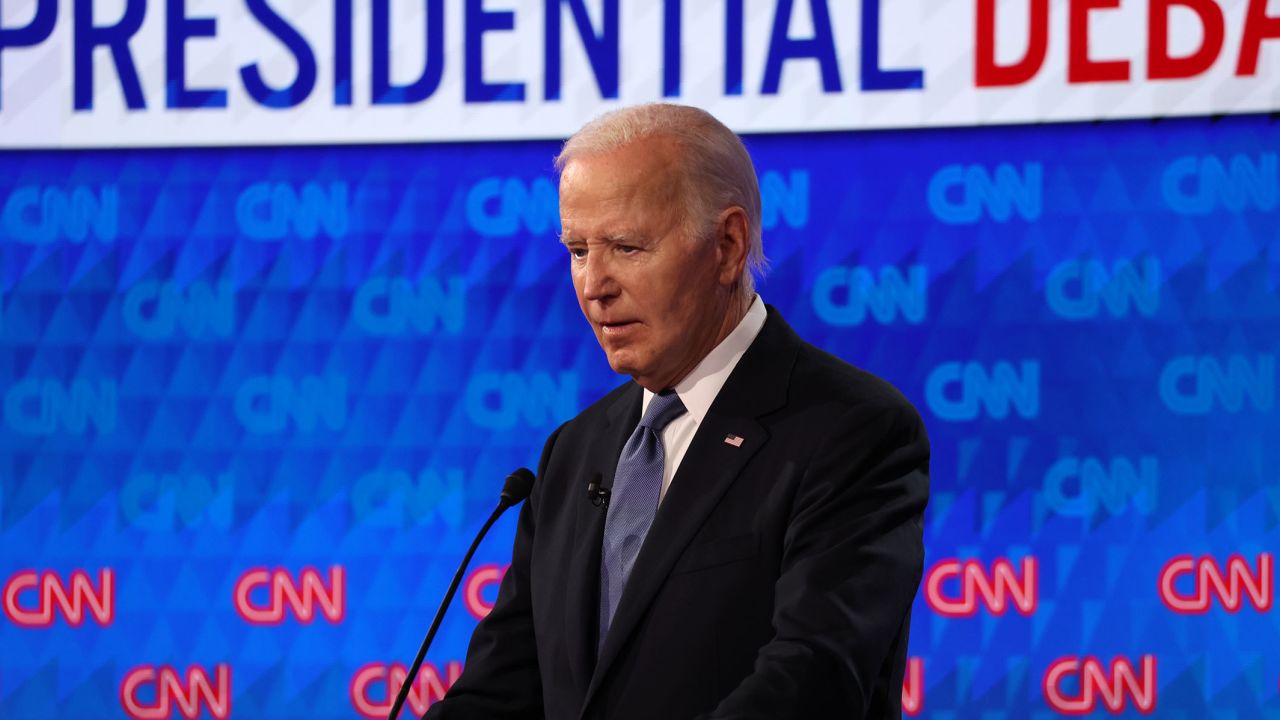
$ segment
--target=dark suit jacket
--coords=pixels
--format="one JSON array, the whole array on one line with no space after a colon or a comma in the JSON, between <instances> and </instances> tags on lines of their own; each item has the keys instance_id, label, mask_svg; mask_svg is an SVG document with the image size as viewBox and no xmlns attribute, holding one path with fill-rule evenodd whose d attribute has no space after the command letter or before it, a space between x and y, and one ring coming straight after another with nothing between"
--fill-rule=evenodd
<instances>
[{"instance_id":1,"label":"dark suit jacket","mask_svg":"<svg viewBox=\"0 0 1280 720\"><path fill-rule=\"evenodd\" d=\"M521 510L512 561L492 611L475 629L461 677L425 717L441 720L510 718L680 720L688 718L899 718L910 609L923 572L922 513L927 502L929 453L926 435L915 409L891 385L802 341L771 307L767 321L721 390L695 436L654 519L597 660L598 586L604 512L589 502L584 489L596 474L610 485L621 448L639 420L642 390L635 382L620 387L559 428L545 445L532 495ZM740 447L724 442L729 434L743 438Z\"/></svg>"}]
</instances>

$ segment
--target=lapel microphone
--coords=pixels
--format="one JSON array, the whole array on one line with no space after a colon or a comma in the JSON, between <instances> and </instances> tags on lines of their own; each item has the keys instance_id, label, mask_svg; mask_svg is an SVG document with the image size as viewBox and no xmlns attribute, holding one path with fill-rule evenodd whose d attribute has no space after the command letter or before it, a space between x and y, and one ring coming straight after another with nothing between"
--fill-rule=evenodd
<instances>
[{"instance_id":1,"label":"lapel microphone","mask_svg":"<svg viewBox=\"0 0 1280 720\"><path fill-rule=\"evenodd\" d=\"M464 575L466 569L474 553L489 529L506 509L522 502L530 495L535 479L534 474L526 468L521 467L509 474L505 480L498 504L478 533L463 559L459 567L401 687L389 714L388 720L396 720L433 639Z\"/></svg>"},{"instance_id":2,"label":"lapel microphone","mask_svg":"<svg viewBox=\"0 0 1280 720\"><path fill-rule=\"evenodd\" d=\"M602 487L603 476L597 472L588 484L587 489L587 496L593 506L598 507L608 508L611 491L608 487Z\"/></svg>"}]
</instances>

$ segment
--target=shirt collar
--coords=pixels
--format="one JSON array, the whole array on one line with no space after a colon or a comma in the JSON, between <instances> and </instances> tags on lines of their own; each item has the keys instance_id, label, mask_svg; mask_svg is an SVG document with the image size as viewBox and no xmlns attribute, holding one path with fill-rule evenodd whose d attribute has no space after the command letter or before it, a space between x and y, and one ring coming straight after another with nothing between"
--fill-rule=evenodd
<instances>
[{"instance_id":1,"label":"shirt collar","mask_svg":"<svg viewBox=\"0 0 1280 720\"><path fill-rule=\"evenodd\" d=\"M704 357L692 371L673 387L691 417L701 424L715 398L744 353L758 335L766 320L767 312L761 298L756 294L748 310L735 329ZM643 394L641 416L645 412L654 393L646 388Z\"/></svg>"}]
</instances>

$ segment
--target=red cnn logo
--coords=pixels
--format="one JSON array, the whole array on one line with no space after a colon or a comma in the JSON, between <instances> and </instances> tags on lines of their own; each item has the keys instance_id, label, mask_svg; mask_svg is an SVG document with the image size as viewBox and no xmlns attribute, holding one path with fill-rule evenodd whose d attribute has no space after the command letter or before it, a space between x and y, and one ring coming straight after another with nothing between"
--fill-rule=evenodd
<instances>
[{"instance_id":1,"label":"red cnn logo","mask_svg":"<svg viewBox=\"0 0 1280 720\"><path fill-rule=\"evenodd\" d=\"M935 564L926 575L925 596L929 607L944 617L970 617L978 613L979 597L992 615L1003 615L1008 611L1010 597L1014 606L1023 615L1033 615L1038 605L1038 563L1035 557L1028 556L1022 559L1022 576L1019 580L1013 565L1008 559L1000 558L994 561L990 573L976 560L947 559ZM959 596L944 594L943 583L953 578L958 579Z\"/></svg>"},{"instance_id":2,"label":"red cnn logo","mask_svg":"<svg viewBox=\"0 0 1280 720\"><path fill-rule=\"evenodd\" d=\"M475 569L468 577L464 586L464 602L469 613L477 620L483 619L493 609L493 604L485 600L482 592L489 587L500 583L507 570L508 566L501 566L494 564L486 564Z\"/></svg>"},{"instance_id":3,"label":"red cnn logo","mask_svg":"<svg viewBox=\"0 0 1280 720\"><path fill-rule=\"evenodd\" d=\"M286 604L291 608L295 617L302 623L311 623L315 617L315 605L319 604L323 615L332 623L341 623L345 614L345 572L343 566L332 566L329 572L329 582L326 587L318 570L310 567L303 569L297 582L282 568L270 571L265 568L254 568L243 574L236 583L234 590L235 609L246 622L258 625L274 625L284 622ZM258 605L250 595L258 587L268 588L267 605Z\"/></svg>"},{"instance_id":4,"label":"red cnn logo","mask_svg":"<svg viewBox=\"0 0 1280 720\"><path fill-rule=\"evenodd\" d=\"M1204 614L1210 610L1212 594L1229 613L1237 613L1243 606L1246 593L1257 612L1267 612L1272 608L1274 600L1274 559L1272 553L1261 553L1257 560L1257 573L1253 572L1243 556L1235 554L1228 558L1225 572L1214 558L1206 556L1196 560L1190 555L1177 556L1168 562L1160 572L1159 587L1161 599L1169 609L1182 614ZM1185 595L1177 587L1179 577L1193 576L1191 593Z\"/></svg>"},{"instance_id":5,"label":"red cnn logo","mask_svg":"<svg viewBox=\"0 0 1280 720\"><path fill-rule=\"evenodd\" d=\"M407 676L407 667L401 664L370 663L361 667L353 677L350 687L350 695L353 708L363 717L381 720L388 716L394 699L399 692ZM462 673L462 662L450 661L446 663L447 683L442 680L438 668L430 662L423 663L407 697L407 708L415 716L422 716L433 702L442 698L448 690ZM379 685L383 692L371 692Z\"/></svg>"},{"instance_id":6,"label":"red cnn logo","mask_svg":"<svg viewBox=\"0 0 1280 720\"><path fill-rule=\"evenodd\" d=\"M181 716L190 720L199 717L202 705L208 709L210 715L218 720L226 720L231 714L231 670L228 664L219 664L215 666L213 683L203 667L195 666L188 668L185 679L171 666L156 667L149 665L136 667L125 676L120 688L121 705L127 715L135 720L162 720L170 717L175 703ZM150 704L138 696L147 685L154 687L154 702Z\"/></svg>"},{"instance_id":7,"label":"red cnn logo","mask_svg":"<svg viewBox=\"0 0 1280 720\"><path fill-rule=\"evenodd\" d=\"M901 699L902 708L905 713L910 716L918 715L922 710L924 698L923 660L918 657L912 657L907 660Z\"/></svg>"},{"instance_id":8,"label":"red cnn logo","mask_svg":"<svg viewBox=\"0 0 1280 720\"><path fill-rule=\"evenodd\" d=\"M1043 694L1049 705L1062 714L1073 715L1089 714L1095 710L1099 695L1106 708L1115 715L1125 710L1126 696L1130 698L1137 709L1144 714L1150 713L1155 709L1157 698L1156 675L1156 658L1150 654L1141 657L1141 681L1137 676L1133 664L1125 657L1115 657L1108 672L1099 660L1093 657L1080 658L1073 656L1060 658L1050 665L1043 679ZM1062 686L1071 677L1078 678L1079 693L1072 696Z\"/></svg>"},{"instance_id":9,"label":"red cnn logo","mask_svg":"<svg viewBox=\"0 0 1280 720\"><path fill-rule=\"evenodd\" d=\"M86 606L99 625L106 626L112 623L114 616L114 572L109 568L99 570L98 589L94 588L88 574L81 570L72 571L69 587L54 573L47 571L41 574L31 570L19 572L11 577L3 589L3 602L5 615L16 625L26 627L47 627L53 624L55 604L69 625L78 627L84 623ZM23 593L36 595L35 607L21 603Z\"/></svg>"}]
</instances>

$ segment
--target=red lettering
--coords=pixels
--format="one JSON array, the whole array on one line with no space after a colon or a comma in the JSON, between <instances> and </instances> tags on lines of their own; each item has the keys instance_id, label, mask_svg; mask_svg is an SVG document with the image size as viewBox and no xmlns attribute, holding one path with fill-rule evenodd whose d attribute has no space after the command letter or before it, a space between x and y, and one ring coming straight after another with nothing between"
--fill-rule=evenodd
<instances>
[{"instance_id":1,"label":"red lettering","mask_svg":"<svg viewBox=\"0 0 1280 720\"><path fill-rule=\"evenodd\" d=\"M188 669L184 680L173 667L144 665L135 668L127 673L120 687L120 702L124 713L135 720L164 720L170 717L175 703L180 714L189 720L193 720L200 715L202 706L207 707L210 714L218 720L226 720L231 714L231 667L226 664L217 664L215 668L215 680L212 684L204 667L193 666ZM139 698L139 690L147 684L154 685L155 703L149 704Z\"/></svg>"},{"instance_id":2,"label":"red lettering","mask_svg":"<svg viewBox=\"0 0 1280 720\"><path fill-rule=\"evenodd\" d=\"M1089 53L1089 14L1095 10L1114 9L1120 5L1120 0L1072 0L1069 9L1069 28L1068 83L1108 82L1125 81L1129 79L1129 60L1092 60Z\"/></svg>"},{"instance_id":3,"label":"red lettering","mask_svg":"<svg viewBox=\"0 0 1280 720\"><path fill-rule=\"evenodd\" d=\"M114 573L109 567L99 571L98 589L94 588L88 574L82 570L73 571L67 585L53 572L22 571L12 576L3 588L3 605L6 616L17 625L25 627L47 627L52 625L56 606L70 626L77 627L84 623L86 606L98 624L104 626L110 625L114 618ZM38 600L35 607L25 606L20 600L25 591L36 591Z\"/></svg>"},{"instance_id":4,"label":"red lettering","mask_svg":"<svg viewBox=\"0 0 1280 720\"><path fill-rule=\"evenodd\" d=\"M483 591L490 586L500 583L508 567L494 564L487 564L476 568L468 578L464 588L464 603L469 613L477 620L483 619L492 609L492 604L483 598Z\"/></svg>"},{"instance_id":5,"label":"red lettering","mask_svg":"<svg viewBox=\"0 0 1280 720\"><path fill-rule=\"evenodd\" d=\"M407 668L401 664L369 663L358 669L352 679L349 692L353 708L363 717L380 720L387 717L395 698L407 677ZM431 704L442 698L462 673L462 662L449 660L446 664L447 681L442 680L440 670L430 662L423 663L408 694L406 704L415 717L423 715ZM382 692L373 692L380 682Z\"/></svg>"},{"instance_id":6,"label":"red lettering","mask_svg":"<svg viewBox=\"0 0 1280 720\"><path fill-rule=\"evenodd\" d=\"M956 559L943 560L936 564L926 573L925 598L932 610L945 617L971 617L978 612L979 598L992 615L1004 615L1008 610L1010 603L1023 615L1032 615L1038 606L1038 564L1036 558L1029 556L1022 559L1022 578L1018 578L1009 559L999 558L994 561L990 573L976 560L961 561ZM959 595L950 595L944 591L943 583L953 578L958 580Z\"/></svg>"},{"instance_id":7,"label":"red lettering","mask_svg":"<svg viewBox=\"0 0 1280 720\"><path fill-rule=\"evenodd\" d=\"M1159 578L1159 591L1161 599L1170 610L1182 614L1206 614L1212 607L1212 597L1216 597L1227 612L1235 613L1243 608L1246 594L1257 611L1266 612L1272 608L1274 601L1274 556L1270 553L1261 553L1257 559L1257 572L1253 572L1244 557L1237 554L1228 557L1225 573L1215 558L1205 556L1196 561L1190 554L1173 557L1162 569ZM1179 579L1190 576L1194 587L1190 593L1184 593L1178 587Z\"/></svg>"},{"instance_id":8,"label":"red lettering","mask_svg":"<svg viewBox=\"0 0 1280 720\"><path fill-rule=\"evenodd\" d=\"M1123 657L1114 658L1107 672L1097 658L1068 656L1054 661L1046 671L1042 684L1042 693L1049 706L1060 713L1068 715L1085 715L1095 711L1100 696L1105 707L1113 713L1124 712L1127 696L1139 711L1145 714L1154 711L1157 702L1156 659L1151 655L1143 655L1140 661L1142 676L1140 681L1130 660ZM1073 696L1063 689L1067 677L1078 676L1079 693Z\"/></svg>"},{"instance_id":9,"label":"red lettering","mask_svg":"<svg viewBox=\"0 0 1280 720\"><path fill-rule=\"evenodd\" d=\"M1250 0L1246 13L1240 56L1237 64L1236 75L1241 76L1256 74L1262 40L1280 38L1280 16L1270 16L1266 14L1268 0Z\"/></svg>"},{"instance_id":10,"label":"red lettering","mask_svg":"<svg viewBox=\"0 0 1280 720\"><path fill-rule=\"evenodd\" d=\"M902 708L905 714L912 716L918 715L923 710L924 693L923 660L918 657L912 657L907 660L901 699Z\"/></svg>"},{"instance_id":11,"label":"red lettering","mask_svg":"<svg viewBox=\"0 0 1280 720\"><path fill-rule=\"evenodd\" d=\"M1049 0L1029 0L1029 26L1027 50L1021 59L1009 65L999 65L996 59L996 0L979 0L977 4L977 27L975 69L975 86L980 87L1007 86L1022 84L1033 78L1042 66L1047 55L1049 23Z\"/></svg>"},{"instance_id":12,"label":"red lettering","mask_svg":"<svg viewBox=\"0 0 1280 720\"><path fill-rule=\"evenodd\" d=\"M1225 34L1225 22L1220 8L1215 0L1150 0L1149 15L1150 39L1148 43L1148 77L1152 79L1180 79L1193 77L1208 70L1216 60L1222 48ZM1198 16L1204 37L1199 47L1189 55L1175 58L1169 54L1169 11L1174 5L1191 9Z\"/></svg>"},{"instance_id":13,"label":"red lettering","mask_svg":"<svg viewBox=\"0 0 1280 720\"><path fill-rule=\"evenodd\" d=\"M345 615L345 572L343 566L331 566L329 573L329 583L327 588L316 568L304 568L297 583L284 569L270 571L265 568L255 568L247 571L237 580L233 595L236 610L246 622L259 625L274 625L284 622L286 604L300 623L311 623L316 617L315 607L318 603L322 613L332 623L340 623ZM266 586L269 595L267 605L256 604L251 595L254 590Z\"/></svg>"}]
</instances>

